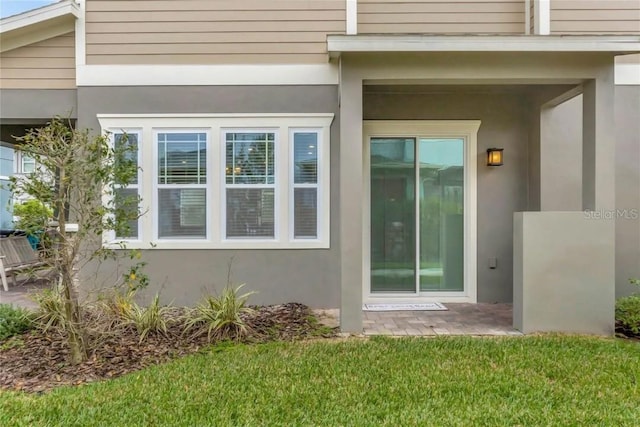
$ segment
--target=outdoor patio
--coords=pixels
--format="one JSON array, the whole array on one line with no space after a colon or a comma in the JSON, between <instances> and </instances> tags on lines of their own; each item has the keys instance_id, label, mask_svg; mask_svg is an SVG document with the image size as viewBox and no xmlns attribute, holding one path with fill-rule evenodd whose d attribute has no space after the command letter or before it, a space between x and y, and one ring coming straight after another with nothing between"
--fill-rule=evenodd
<instances>
[{"instance_id":1,"label":"outdoor patio","mask_svg":"<svg viewBox=\"0 0 640 427\"><path fill-rule=\"evenodd\" d=\"M48 282L45 280L32 280L24 284L24 279L20 278L18 280L19 285L17 286L10 283L8 293L0 289L0 304L11 304L15 306L32 309L37 307L37 304L31 299L30 294L44 289L48 287Z\"/></svg>"},{"instance_id":2,"label":"outdoor patio","mask_svg":"<svg viewBox=\"0 0 640 427\"><path fill-rule=\"evenodd\" d=\"M492 336L504 336L523 335L512 327L512 304L493 304L445 303L447 311L363 311L364 335L420 336L453 335Z\"/></svg>"}]
</instances>

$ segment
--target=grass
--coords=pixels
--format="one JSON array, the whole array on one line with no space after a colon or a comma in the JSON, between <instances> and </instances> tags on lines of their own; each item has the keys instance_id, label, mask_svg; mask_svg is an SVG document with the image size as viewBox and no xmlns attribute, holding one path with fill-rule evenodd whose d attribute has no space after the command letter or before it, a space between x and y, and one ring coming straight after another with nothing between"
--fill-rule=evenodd
<instances>
[{"instance_id":1,"label":"grass","mask_svg":"<svg viewBox=\"0 0 640 427\"><path fill-rule=\"evenodd\" d=\"M62 388L41 396L0 391L0 425L24 426L33 425L111 425L115 426L274 425L349 425L366 426L377 425L510 426L561 425L636 426L640 417L640 344L596 338L551 336L502 339L459 338L350 340L338 342L277 343L251 346L231 345L215 347L210 352L192 356L111 381L74 388Z\"/></svg>"}]
</instances>

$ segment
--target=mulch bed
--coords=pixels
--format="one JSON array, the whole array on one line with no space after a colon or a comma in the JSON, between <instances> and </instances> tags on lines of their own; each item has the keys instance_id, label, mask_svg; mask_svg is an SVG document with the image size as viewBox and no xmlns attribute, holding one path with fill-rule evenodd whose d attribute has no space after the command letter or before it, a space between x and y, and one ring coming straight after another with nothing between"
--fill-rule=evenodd
<instances>
[{"instance_id":1,"label":"mulch bed","mask_svg":"<svg viewBox=\"0 0 640 427\"><path fill-rule=\"evenodd\" d=\"M210 345L206 334L195 337L191 334L183 334L184 326L178 321L169 324L167 334L151 334L141 343L135 328L121 328L108 332L88 334L91 350L87 361L79 365L69 364L69 350L64 334L54 331L31 331L0 344L0 389L33 392L42 392L64 385L76 385L116 377L189 354L195 353ZM278 340L294 340L334 336L337 331L318 324L308 307L296 302L255 308L255 313L246 319L252 331L242 342L264 342ZM179 308L172 317L180 318Z\"/></svg>"}]
</instances>

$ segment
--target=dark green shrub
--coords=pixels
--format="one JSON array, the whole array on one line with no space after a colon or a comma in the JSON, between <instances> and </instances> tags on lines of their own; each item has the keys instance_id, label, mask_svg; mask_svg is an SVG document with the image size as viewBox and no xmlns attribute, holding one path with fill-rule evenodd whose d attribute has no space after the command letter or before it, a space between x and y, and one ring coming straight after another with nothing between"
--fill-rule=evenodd
<instances>
[{"instance_id":1,"label":"dark green shrub","mask_svg":"<svg viewBox=\"0 0 640 427\"><path fill-rule=\"evenodd\" d=\"M623 329L631 332L636 335L640 334L640 296L630 296L621 298L616 301L616 308L615 310L616 320Z\"/></svg>"},{"instance_id":2,"label":"dark green shrub","mask_svg":"<svg viewBox=\"0 0 640 427\"><path fill-rule=\"evenodd\" d=\"M0 304L0 341L3 341L15 335L25 332L33 327L33 324L30 313L26 310L19 308L15 308L11 305L5 304Z\"/></svg>"}]
</instances>

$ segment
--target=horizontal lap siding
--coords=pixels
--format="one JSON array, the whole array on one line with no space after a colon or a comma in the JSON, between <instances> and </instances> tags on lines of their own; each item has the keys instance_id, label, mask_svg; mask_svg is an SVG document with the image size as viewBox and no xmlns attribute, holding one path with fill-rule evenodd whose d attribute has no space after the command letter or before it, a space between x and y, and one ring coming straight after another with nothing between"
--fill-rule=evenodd
<instances>
[{"instance_id":1,"label":"horizontal lap siding","mask_svg":"<svg viewBox=\"0 0 640 427\"><path fill-rule=\"evenodd\" d=\"M173 64L322 63L327 61L326 34L345 34L345 0L101 0L87 0L86 49L88 64Z\"/></svg>"},{"instance_id":2,"label":"horizontal lap siding","mask_svg":"<svg viewBox=\"0 0 640 427\"><path fill-rule=\"evenodd\" d=\"M358 33L394 33L477 34L523 34L525 22L525 0L518 1L508 0L475 0L455 1L433 0L358 0Z\"/></svg>"},{"instance_id":3,"label":"horizontal lap siding","mask_svg":"<svg viewBox=\"0 0 640 427\"><path fill-rule=\"evenodd\" d=\"M552 0L551 5L551 34L640 34L640 0Z\"/></svg>"},{"instance_id":4,"label":"horizontal lap siding","mask_svg":"<svg viewBox=\"0 0 640 427\"><path fill-rule=\"evenodd\" d=\"M72 89L76 87L75 70L75 33L70 33L4 52L0 53L0 88L5 89Z\"/></svg>"}]
</instances>

